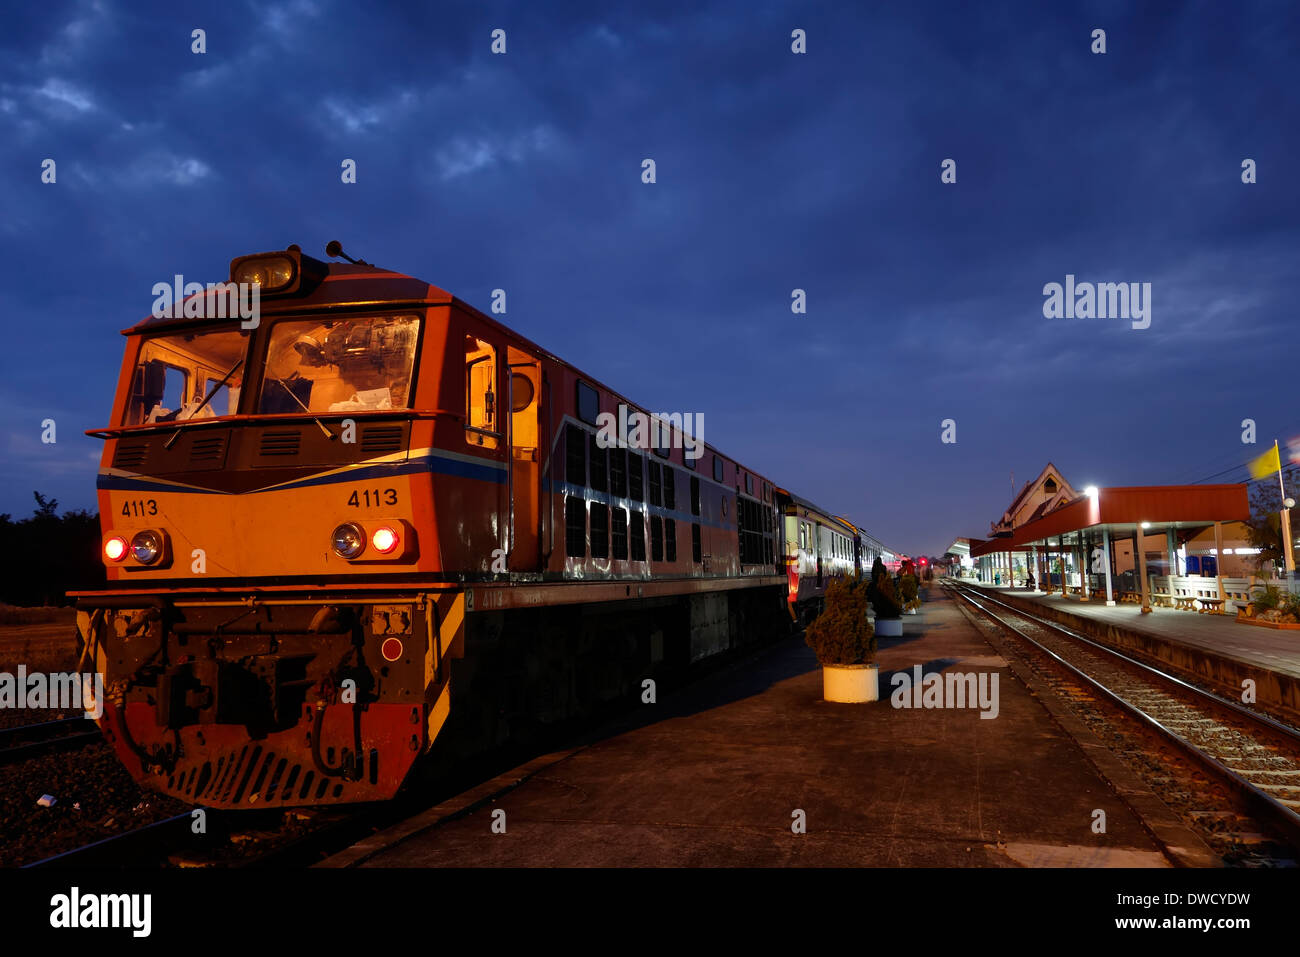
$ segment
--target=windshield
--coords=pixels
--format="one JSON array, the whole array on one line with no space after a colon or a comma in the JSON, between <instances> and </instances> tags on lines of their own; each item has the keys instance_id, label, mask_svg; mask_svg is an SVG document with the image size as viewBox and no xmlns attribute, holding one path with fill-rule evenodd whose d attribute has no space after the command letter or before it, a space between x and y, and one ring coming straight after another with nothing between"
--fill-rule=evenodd
<instances>
[{"instance_id":1,"label":"windshield","mask_svg":"<svg viewBox=\"0 0 1300 957\"><path fill-rule=\"evenodd\" d=\"M349 319L290 321L278 322L271 330L267 362L257 412L264 414L303 412L319 413L364 411L409 408L411 383L419 325L418 317L409 315Z\"/></svg>"},{"instance_id":2,"label":"windshield","mask_svg":"<svg viewBox=\"0 0 1300 957\"><path fill-rule=\"evenodd\" d=\"M147 340L141 348L123 424L133 425L201 419L236 414L243 368L235 368L246 356L249 330L235 329L158 336ZM204 400L215 387L216 391L204 407Z\"/></svg>"}]
</instances>

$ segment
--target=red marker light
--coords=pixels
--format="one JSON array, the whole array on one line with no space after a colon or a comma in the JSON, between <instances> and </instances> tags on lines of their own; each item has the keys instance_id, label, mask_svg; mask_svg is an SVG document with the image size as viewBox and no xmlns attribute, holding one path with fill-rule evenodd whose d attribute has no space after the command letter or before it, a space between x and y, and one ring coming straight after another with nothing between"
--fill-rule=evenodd
<instances>
[{"instance_id":1,"label":"red marker light","mask_svg":"<svg viewBox=\"0 0 1300 957\"><path fill-rule=\"evenodd\" d=\"M390 554L396 549L399 543L399 536L395 530L386 526L381 526L372 533L371 543L375 550L383 554Z\"/></svg>"},{"instance_id":2,"label":"red marker light","mask_svg":"<svg viewBox=\"0 0 1300 957\"><path fill-rule=\"evenodd\" d=\"M403 644L398 638L392 637L388 637L382 643L381 648L381 652L386 661L395 661L399 659L403 652Z\"/></svg>"},{"instance_id":3,"label":"red marker light","mask_svg":"<svg viewBox=\"0 0 1300 957\"><path fill-rule=\"evenodd\" d=\"M114 536L105 541L104 546L104 553L106 558L112 562L117 562L122 560L126 555L128 546L126 541L123 537Z\"/></svg>"}]
</instances>

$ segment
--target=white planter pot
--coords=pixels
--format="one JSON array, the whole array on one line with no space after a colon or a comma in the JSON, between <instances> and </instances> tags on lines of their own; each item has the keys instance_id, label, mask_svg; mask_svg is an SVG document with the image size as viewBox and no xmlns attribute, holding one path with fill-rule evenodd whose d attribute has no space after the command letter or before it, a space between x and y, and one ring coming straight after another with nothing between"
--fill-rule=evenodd
<instances>
[{"instance_id":1,"label":"white planter pot","mask_svg":"<svg viewBox=\"0 0 1300 957\"><path fill-rule=\"evenodd\" d=\"M877 637L900 637L903 635L901 618L895 619L882 619L876 618L874 625L874 632Z\"/></svg>"},{"instance_id":2,"label":"white planter pot","mask_svg":"<svg viewBox=\"0 0 1300 957\"><path fill-rule=\"evenodd\" d=\"M824 697L826 701L844 703L864 703L878 700L878 665L823 665L823 677Z\"/></svg>"}]
</instances>

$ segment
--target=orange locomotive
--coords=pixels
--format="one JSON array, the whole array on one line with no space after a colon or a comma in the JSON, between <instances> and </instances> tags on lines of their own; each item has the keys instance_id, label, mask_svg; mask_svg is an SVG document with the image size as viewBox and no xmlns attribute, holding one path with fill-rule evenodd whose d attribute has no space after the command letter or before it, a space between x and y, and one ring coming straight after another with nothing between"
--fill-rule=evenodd
<instances>
[{"instance_id":1,"label":"orange locomotive","mask_svg":"<svg viewBox=\"0 0 1300 957\"><path fill-rule=\"evenodd\" d=\"M229 807L347 802L390 798L437 739L455 738L478 747L636 693L648 678L787 628L788 562L782 508L789 498L765 478L686 434L667 416L653 416L440 288L361 262L325 263L292 248L233 260L230 283L258 287L260 314L226 319L222 285L190 295L168 318L149 318L130 329L110 427L89 433L106 439L98 491L108 589L78 594L78 630L106 685L102 729L135 777L184 801ZM639 415L664 427L648 448L609 439L601 424Z\"/></svg>"}]
</instances>

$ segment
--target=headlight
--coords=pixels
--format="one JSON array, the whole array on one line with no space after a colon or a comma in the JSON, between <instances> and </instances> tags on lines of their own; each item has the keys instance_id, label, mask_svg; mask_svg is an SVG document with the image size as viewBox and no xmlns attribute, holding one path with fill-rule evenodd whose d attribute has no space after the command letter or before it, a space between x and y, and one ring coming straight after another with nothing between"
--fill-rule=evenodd
<instances>
[{"instance_id":1,"label":"headlight","mask_svg":"<svg viewBox=\"0 0 1300 957\"><path fill-rule=\"evenodd\" d=\"M138 562L146 565L155 563L162 554L163 542L162 536L158 532L151 530L146 530L138 533L133 537L131 544L131 551L133 558Z\"/></svg>"},{"instance_id":2,"label":"headlight","mask_svg":"<svg viewBox=\"0 0 1300 957\"><path fill-rule=\"evenodd\" d=\"M381 526L374 531L371 537L371 543L376 550L382 554L390 554L397 548L400 540L396 531L388 526Z\"/></svg>"},{"instance_id":3,"label":"headlight","mask_svg":"<svg viewBox=\"0 0 1300 957\"><path fill-rule=\"evenodd\" d=\"M233 273L232 280L237 283L257 284L265 291L275 291L288 286L294 278L294 260L286 256L252 258L238 264Z\"/></svg>"},{"instance_id":4,"label":"headlight","mask_svg":"<svg viewBox=\"0 0 1300 957\"><path fill-rule=\"evenodd\" d=\"M345 559L353 559L360 555L366 544L365 536L360 527L352 523L346 523L337 527L332 534L332 547L335 553Z\"/></svg>"}]
</instances>

